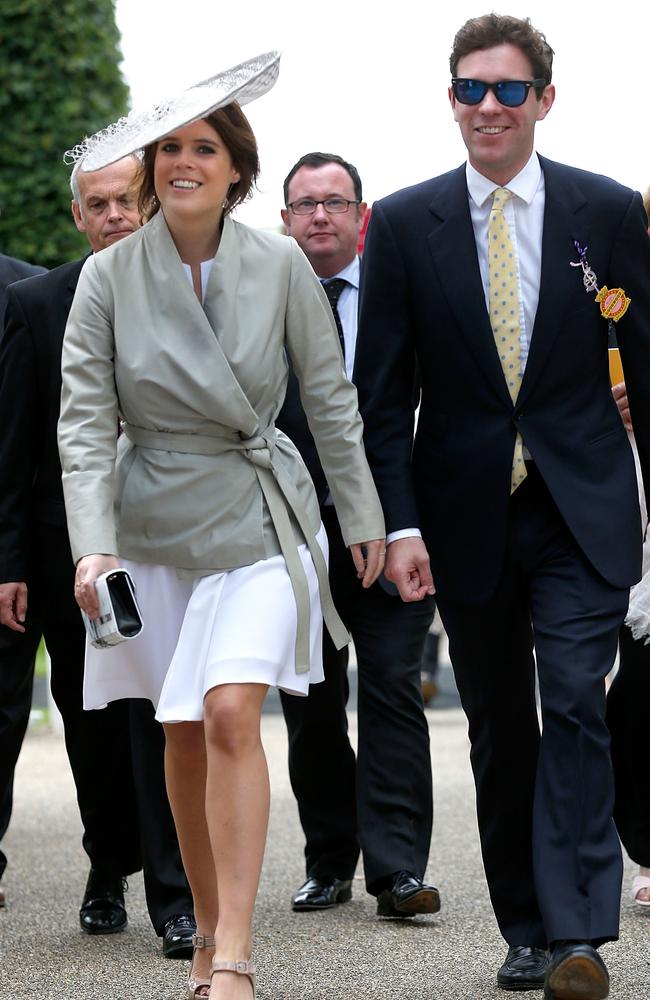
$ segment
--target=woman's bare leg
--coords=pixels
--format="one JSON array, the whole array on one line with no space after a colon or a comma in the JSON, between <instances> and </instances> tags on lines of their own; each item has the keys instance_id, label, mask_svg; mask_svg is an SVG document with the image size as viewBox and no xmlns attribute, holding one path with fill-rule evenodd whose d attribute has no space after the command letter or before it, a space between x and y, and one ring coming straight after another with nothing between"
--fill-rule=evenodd
<instances>
[{"instance_id":1,"label":"woman's bare leg","mask_svg":"<svg viewBox=\"0 0 650 1000\"><path fill-rule=\"evenodd\" d=\"M207 769L205 810L215 866L219 897L219 911L215 934L216 942L215 957L224 961L246 960L251 956L253 911L258 889L267 832L270 794L267 763L260 737L260 716L267 687L259 684L227 684L210 689L204 700L204 717ZM212 980L210 1000L251 1000L253 990L247 977L229 972L219 972Z\"/></svg>"},{"instance_id":2,"label":"woman's bare leg","mask_svg":"<svg viewBox=\"0 0 650 1000\"><path fill-rule=\"evenodd\" d=\"M176 827L183 864L192 893L198 934L208 936L212 935L218 920L218 901L217 884L205 810L207 764L203 722L164 723L166 740L165 767L168 796ZM208 979L213 949L202 949L195 953L192 971L193 978ZM207 989L197 994L207 996Z\"/></svg>"}]
</instances>

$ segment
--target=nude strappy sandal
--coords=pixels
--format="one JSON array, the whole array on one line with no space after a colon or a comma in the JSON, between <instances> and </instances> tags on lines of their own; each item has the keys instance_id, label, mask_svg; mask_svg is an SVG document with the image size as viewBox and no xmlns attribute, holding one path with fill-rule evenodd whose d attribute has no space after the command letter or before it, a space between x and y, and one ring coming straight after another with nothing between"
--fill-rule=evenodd
<instances>
[{"instance_id":1,"label":"nude strappy sandal","mask_svg":"<svg viewBox=\"0 0 650 1000\"><path fill-rule=\"evenodd\" d=\"M650 907L650 900L636 898L640 890L650 888L650 877L638 873L633 880L631 892L632 898L637 905L644 907Z\"/></svg>"},{"instance_id":2,"label":"nude strappy sandal","mask_svg":"<svg viewBox=\"0 0 650 1000\"><path fill-rule=\"evenodd\" d=\"M216 974L223 971L233 972L247 976L250 982L253 992L253 1000L256 998L256 982L255 984L256 969L254 963L250 960L242 960L235 962L230 962L214 959L211 966L210 981L212 981L212 977Z\"/></svg>"},{"instance_id":3,"label":"nude strappy sandal","mask_svg":"<svg viewBox=\"0 0 650 1000\"><path fill-rule=\"evenodd\" d=\"M195 951L205 948L213 947L215 943L214 936L209 936L196 934L192 936L193 953L192 958L192 964L190 968L190 974L187 985L186 1000L202 1000L197 995L197 991L202 988L209 988L211 980L194 978L191 972Z\"/></svg>"}]
</instances>

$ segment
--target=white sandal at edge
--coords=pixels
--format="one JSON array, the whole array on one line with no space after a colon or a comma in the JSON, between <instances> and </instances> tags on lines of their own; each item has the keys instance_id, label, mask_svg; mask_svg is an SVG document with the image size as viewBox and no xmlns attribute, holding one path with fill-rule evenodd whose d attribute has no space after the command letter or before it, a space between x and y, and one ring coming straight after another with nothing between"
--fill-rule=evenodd
<instances>
[{"instance_id":1,"label":"white sandal at edge","mask_svg":"<svg viewBox=\"0 0 650 1000\"><path fill-rule=\"evenodd\" d=\"M639 874L634 877L632 885L631 894L632 898L637 905L645 907L650 907L650 899L646 900L637 898L637 895L641 889L650 889L650 877Z\"/></svg>"},{"instance_id":2,"label":"white sandal at edge","mask_svg":"<svg viewBox=\"0 0 650 1000\"><path fill-rule=\"evenodd\" d=\"M202 1000L202 998L197 996L197 991L202 988L210 988L210 979L200 979L192 977L192 970L194 955L196 951L204 948L210 948L214 946L215 940L213 936L201 935L195 934L192 938L193 949L192 962L190 969L190 974L187 985L186 1000Z\"/></svg>"},{"instance_id":3,"label":"white sandal at edge","mask_svg":"<svg viewBox=\"0 0 650 1000\"><path fill-rule=\"evenodd\" d=\"M223 971L232 972L248 976L253 992L253 1000L257 997L255 979L256 969L254 963L249 960L242 960L234 962L230 962L214 959L211 966L210 979L216 974Z\"/></svg>"}]
</instances>

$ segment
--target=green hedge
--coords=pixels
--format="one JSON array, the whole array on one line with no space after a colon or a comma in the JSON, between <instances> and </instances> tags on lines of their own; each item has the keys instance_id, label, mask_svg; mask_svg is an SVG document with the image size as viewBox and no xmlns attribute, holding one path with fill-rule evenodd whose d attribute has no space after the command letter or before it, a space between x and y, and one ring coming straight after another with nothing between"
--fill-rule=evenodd
<instances>
[{"instance_id":1,"label":"green hedge","mask_svg":"<svg viewBox=\"0 0 650 1000\"><path fill-rule=\"evenodd\" d=\"M113 0L0 0L0 252L49 267L74 259L87 249L85 239L76 231L70 215L69 168L62 163L63 152L126 112L129 92L119 69L121 58Z\"/></svg>"}]
</instances>

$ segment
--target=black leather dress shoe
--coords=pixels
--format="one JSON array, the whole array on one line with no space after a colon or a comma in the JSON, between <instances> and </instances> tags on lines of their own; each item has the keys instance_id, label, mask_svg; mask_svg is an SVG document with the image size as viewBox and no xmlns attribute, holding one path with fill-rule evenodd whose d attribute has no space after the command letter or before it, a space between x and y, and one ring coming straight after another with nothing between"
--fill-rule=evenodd
<instances>
[{"instance_id":1,"label":"black leather dress shoe","mask_svg":"<svg viewBox=\"0 0 650 1000\"><path fill-rule=\"evenodd\" d=\"M191 959L193 951L192 937L196 932L196 923L193 914L179 914L171 917L165 922L162 937L162 952L165 957L176 959Z\"/></svg>"},{"instance_id":2,"label":"black leather dress shoe","mask_svg":"<svg viewBox=\"0 0 650 1000\"><path fill-rule=\"evenodd\" d=\"M552 950L544 987L544 1000L605 1000L609 993L609 975L605 964L594 947L586 942L569 941L556 943Z\"/></svg>"},{"instance_id":3,"label":"black leather dress shoe","mask_svg":"<svg viewBox=\"0 0 650 1000\"><path fill-rule=\"evenodd\" d=\"M297 891L292 899L292 910L299 911L324 910L349 901L352 895L351 880L329 879L321 879L311 876Z\"/></svg>"},{"instance_id":4,"label":"black leather dress shoe","mask_svg":"<svg viewBox=\"0 0 650 1000\"><path fill-rule=\"evenodd\" d=\"M522 991L524 990L543 989L549 959L547 951L539 948L523 946L510 946L505 961L497 973L497 985L504 990L513 990Z\"/></svg>"},{"instance_id":5,"label":"black leather dress shoe","mask_svg":"<svg viewBox=\"0 0 650 1000\"><path fill-rule=\"evenodd\" d=\"M437 913L440 909L440 898L438 890L434 886L426 884L411 872L401 871L394 875L390 887L383 890L377 895L377 915L384 917L394 917L399 918L410 917L418 914Z\"/></svg>"},{"instance_id":6,"label":"black leather dress shoe","mask_svg":"<svg viewBox=\"0 0 650 1000\"><path fill-rule=\"evenodd\" d=\"M124 892L127 888L126 879L106 874L96 869L91 868L79 914L81 929L89 934L107 934L116 933L125 929L127 925L127 915L124 903Z\"/></svg>"}]
</instances>

